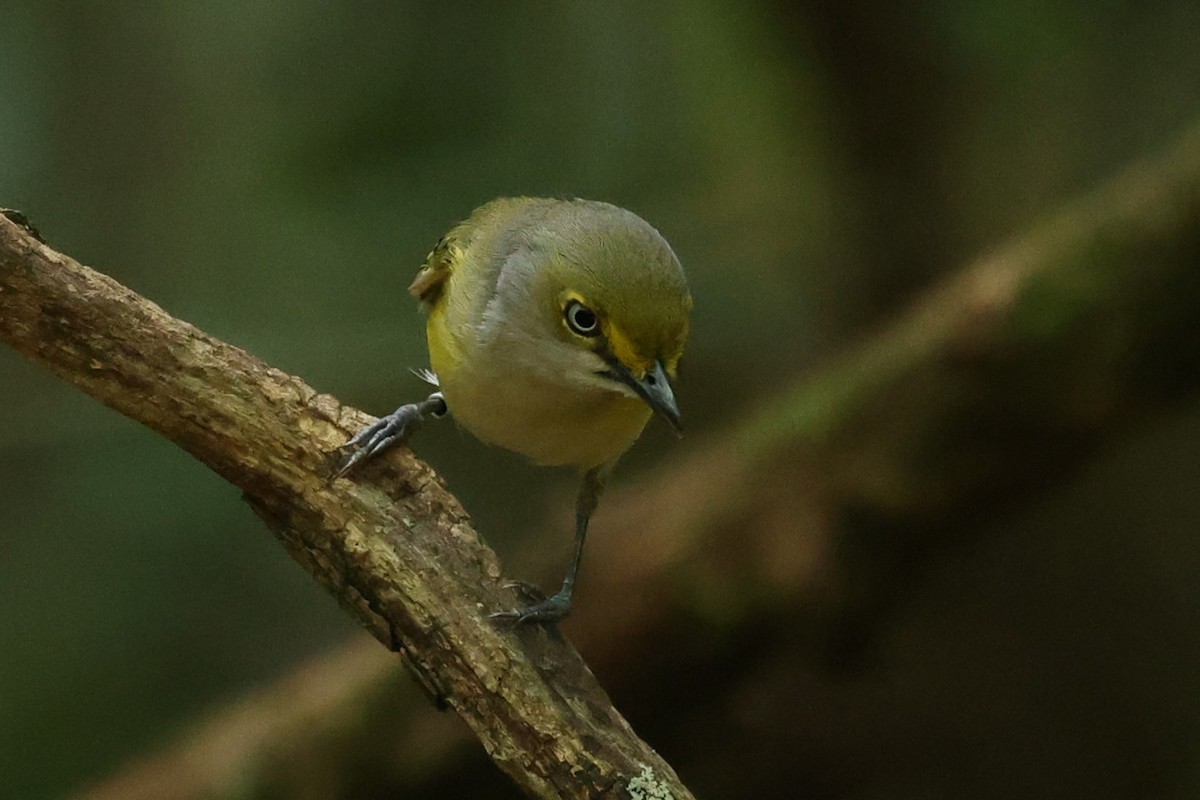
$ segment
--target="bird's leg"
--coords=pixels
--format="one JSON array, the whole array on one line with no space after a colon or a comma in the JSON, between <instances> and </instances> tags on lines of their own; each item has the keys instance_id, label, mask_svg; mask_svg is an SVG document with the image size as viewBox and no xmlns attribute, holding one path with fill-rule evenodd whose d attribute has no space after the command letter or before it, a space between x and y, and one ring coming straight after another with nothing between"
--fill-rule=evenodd
<instances>
[{"instance_id":1,"label":"bird's leg","mask_svg":"<svg viewBox=\"0 0 1200 800\"><path fill-rule=\"evenodd\" d=\"M351 452L339 469L334 473L333 478L341 477L357 465L373 457L395 444L405 441L429 418L441 418L447 414L448 409L441 392L434 392L421 402L402 405L393 412L361 430L341 448Z\"/></svg>"},{"instance_id":2,"label":"bird's leg","mask_svg":"<svg viewBox=\"0 0 1200 800\"><path fill-rule=\"evenodd\" d=\"M494 620L503 621L514 624L555 622L565 617L570 610L574 586L578 575L589 521L599 502L609 470L609 464L589 470L584 474L577 497L576 506L576 525L573 560L561 588L555 595L525 607L508 611L496 612L489 616Z\"/></svg>"}]
</instances>

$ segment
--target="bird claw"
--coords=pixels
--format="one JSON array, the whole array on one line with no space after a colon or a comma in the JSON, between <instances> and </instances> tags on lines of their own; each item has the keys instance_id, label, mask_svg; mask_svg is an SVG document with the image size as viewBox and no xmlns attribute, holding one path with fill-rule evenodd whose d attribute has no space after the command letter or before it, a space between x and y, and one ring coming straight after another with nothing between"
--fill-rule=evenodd
<instances>
[{"instance_id":1,"label":"bird claw","mask_svg":"<svg viewBox=\"0 0 1200 800\"><path fill-rule=\"evenodd\" d=\"M522 599L527 601L531 604L539 603L546 600L547 596L543 590L535 584L529 582L517 580L507 580L502 584L503 588L514 591Z\"/></svg>"},{"instance_id":2,"label":"bird claw","mask_svg":"<svg viewBox=\"0 0 1200 800\"><path fill-rule=\"evenodd\" d=\"M554 623L566 617L571 607L571 597L561 592L548 598L521 608L505 611L495 612L489 615L489 619L498 624L503 624L513 627L526 624L545 624Z\"/></svg>"},{"instance_id":3,"label":"bird claw","mask_svg":"<svg viewBox=\"0 0 1200 800\"><path fill-rule=\"evenodd\" d=\"M360 463L370 459L396 444L404 442L424 423L426 411L430 411L435 416L440 416L435 409L426 408L436 396L431 396L430 400L420 404L405 404L361 430L340 448L351 453L339 469L333 474L333 478L342 477ZM436 395L438 402L442 402L440 395Z\"/></svg>"}]
</instances>

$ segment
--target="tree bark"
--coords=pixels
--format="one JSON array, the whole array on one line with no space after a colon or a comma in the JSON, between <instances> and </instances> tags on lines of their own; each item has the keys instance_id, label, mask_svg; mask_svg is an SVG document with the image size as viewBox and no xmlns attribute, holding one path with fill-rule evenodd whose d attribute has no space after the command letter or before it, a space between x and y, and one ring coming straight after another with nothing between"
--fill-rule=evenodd
<instances>
[{"instance_id":1,"label":"tree bark","mask_svg":"<svg viewBox=\"0 0 1200 800\"><path fill-rule=\"evenodd\" d=\"M51 249L13 214L0 217L0 340L107 405L163 434L237 487L286 548L376 639L401 655L430 695L459 713L483 743L491 758L529 794L538 797L691 797L668 764L634 734L576 652L553 628L498 629L486 616L520 601L501 588L499 560L482 542L462 508L430 468L402 449L356 472L353 480L328 480L334 451L370 418L252 356L177 319L120 284Z\"/></svg>"}]
</instances>

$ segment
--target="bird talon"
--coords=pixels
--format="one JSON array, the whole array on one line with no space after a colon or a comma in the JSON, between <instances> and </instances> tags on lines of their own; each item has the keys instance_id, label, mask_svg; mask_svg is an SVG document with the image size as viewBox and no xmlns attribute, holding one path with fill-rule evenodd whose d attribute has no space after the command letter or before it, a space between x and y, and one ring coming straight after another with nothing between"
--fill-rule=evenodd
<instances>
[{"instance_id":1,"label":"bird talon","mask_svg":"<svg viewBox=\"0 0 1200 800\"><path fill-rule=\"evenodd\" d=\"M425 412L444 411L445 405L440 394L435 394L421 404L406 404L362 429L338 449L351 452L339 469L333 474L333 478L342 477L359 464L372 458L396 444L406 442L425 420Z\"/></svg>"},{"instance_id":2,"label":"bird talon","mask_svg":"<svg viewBox=\"0 0 1200 800\"><path fill-rule=\"evenodd\" d=\"M490 613L487 618L498 626L513 627L518 623L518 612L515 610L499 611Z\"/></svg>"},{"instance_id":3,"label":"bird talon","mask_svg":"<svg viewBox=\"0 0 1200 800\"><path fill-rule=\"evenodd\" d=\"M531 605L543 602L548 598L543 590L535 584L518 580L507 580L502 584L503 588L514 591L522 599L528 601Z\"/></svg>"},{"instance_id":4,"label":"bird talon","mask_svg":"<svg viewBox=\"0 0 1200 800\"><path fill-rule=\"evenodd\" d=\"M548 624L555 623L567 616L571 606L570 596L560 593L553 596L524 607L503 611L494 612L489 615L489 619L498 624L503 624L510 627L527 624Z\"/></svg>"}]
</instances>

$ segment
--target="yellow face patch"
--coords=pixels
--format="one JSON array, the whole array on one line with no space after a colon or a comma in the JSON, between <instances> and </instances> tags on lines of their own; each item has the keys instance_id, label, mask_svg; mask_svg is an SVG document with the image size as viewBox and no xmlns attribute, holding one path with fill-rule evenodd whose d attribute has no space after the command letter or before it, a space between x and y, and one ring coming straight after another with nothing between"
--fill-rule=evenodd
<instances>
[{"instance_id":1,"label":"yellow face patch","mask_svg":"<svg viewBox=\"0 0 1200 800\"><path fill-rule=\"evenodd\" d=\"M639 352L628 337L610 320L602 319L602 325L613 356L626 366L638 379L642 379L653 366L654 360L643 355Z\"/></svg>"}]
</instances>

